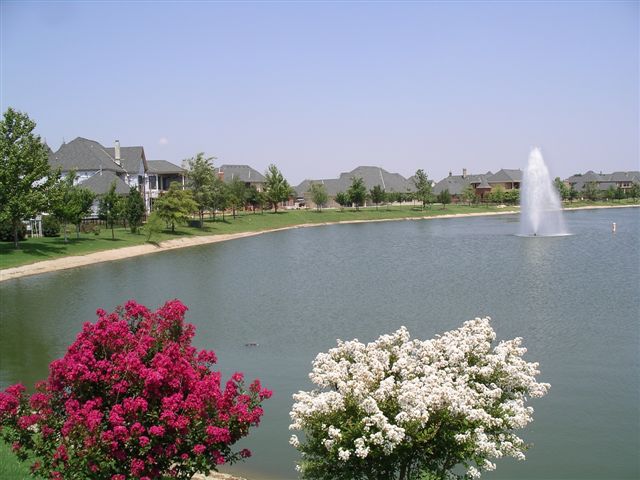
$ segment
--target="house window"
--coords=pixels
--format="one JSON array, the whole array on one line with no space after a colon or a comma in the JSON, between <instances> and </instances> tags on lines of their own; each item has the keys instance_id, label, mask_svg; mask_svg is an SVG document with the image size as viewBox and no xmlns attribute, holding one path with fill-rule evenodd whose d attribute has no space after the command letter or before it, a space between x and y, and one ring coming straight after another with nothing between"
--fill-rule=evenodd
<instances>
[{"instance_id":1,"label":"house window","mask_svg":"<svg viewBox=\"0 0 640 480\"><path fill-rule=\"evenodd\" d=\"M149 181L150 189L154 189L154 191L157 187L156 183L157 179L157 177L155 176L149 176Z\"/></svg>"},{"instance_id":2,"label":"house window","mask_svg":"<svg viewBox=\"0 0 640 480\"><path fill-rule=\"evenodd\" d=\"M144 185L144 177L140 175L138 177L138 185L140 186Z\"/></svg>"}]
</instances>

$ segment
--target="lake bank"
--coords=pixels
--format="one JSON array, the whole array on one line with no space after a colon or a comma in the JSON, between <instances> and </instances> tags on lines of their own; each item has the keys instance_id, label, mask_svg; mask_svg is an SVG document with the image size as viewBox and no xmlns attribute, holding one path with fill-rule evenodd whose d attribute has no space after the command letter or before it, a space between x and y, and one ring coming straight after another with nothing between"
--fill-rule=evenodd
<instances>
[{"instance_id":1,"label":"lake bank","mask_svg":"<svg viewBox=\"0 0 640 480\"><path fill-rule=\"evenodd\" d=\"M43 261L0 270L0 282L7 280L85 266L105 262L189 247L221 242L292 229L344 224L385 222L396 221L442 219L515 214L519 211L509 211L448 214L391 218L352 220L328 222L307 223L257 231L253 231L228 234L207 235L166 240L158 244L146 244L108 250L104 250L84 255L70 256ZM640 207L638 205L613 205L611 206L587 206L564 209L568 211L574 210Z\"/></svg>"}]
</instances>

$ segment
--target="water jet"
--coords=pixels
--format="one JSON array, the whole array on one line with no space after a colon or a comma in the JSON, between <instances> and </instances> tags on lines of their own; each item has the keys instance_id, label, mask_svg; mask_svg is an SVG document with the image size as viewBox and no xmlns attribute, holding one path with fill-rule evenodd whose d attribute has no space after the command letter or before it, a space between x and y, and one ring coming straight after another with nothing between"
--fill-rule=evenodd
<instances>
[{"instance_id":1,"label":"water jet","mask_svg":"<svg viewBox=\"0 0 640 480\"><path fill-rule=\"evenodd\" d=\"M531 236L540 237L569 235L566 228L563 216L562 207L559 195L552 181L547 167L539 148L533 148L530 153L527 166L524 172L520 198L521 209L520 224L520 236Z\"/></svg>"}]
</instances>

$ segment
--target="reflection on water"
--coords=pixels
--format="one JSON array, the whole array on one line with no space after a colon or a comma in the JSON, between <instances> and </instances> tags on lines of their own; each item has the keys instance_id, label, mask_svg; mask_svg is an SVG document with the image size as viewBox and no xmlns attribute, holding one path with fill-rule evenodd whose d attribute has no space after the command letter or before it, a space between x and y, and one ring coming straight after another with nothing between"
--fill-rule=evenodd
<instances>
[{"instance_id":1,"label":"reflection on water","mask_svg":"<svg viewBox=\"0 0 640 480\"><path fill-rule=\"evenodd\" d=\"M110 309L132 297L152 308L168 299L179 298L190 308L187 318L197 326L196 345L216 350L225 376L238 369L250 377L260 377L276 394L267 404L263 423L245 443L254 450L255 457L234 472L260 472L277 479L293 479L296 453L287 443L291 393L309 387L307 376L316 353L334 347L336 338L370 341L405 324L414 336L424 339L456 327L471 317L490 315L499 339L523 336L530 360L541 362L541 381L553 384L548 397L534 401L535 420L523 437L534 444L525 463L499 461L497 470L485 478L638 478L638 386L640 224L637 208L620 210L568 212L565 217L573 236L557 238L522 238L514 235L518 225L513 216L346 225L288 231L1 283L0 381L3 386L20 380L28 384L46 376L48 362L62 354L85 321L94 321L96 307ZM609 229L613 221L619 226L615 236ZM260 343L257 348L245 348L247 342Z\"/></svg>"}]
</instances>

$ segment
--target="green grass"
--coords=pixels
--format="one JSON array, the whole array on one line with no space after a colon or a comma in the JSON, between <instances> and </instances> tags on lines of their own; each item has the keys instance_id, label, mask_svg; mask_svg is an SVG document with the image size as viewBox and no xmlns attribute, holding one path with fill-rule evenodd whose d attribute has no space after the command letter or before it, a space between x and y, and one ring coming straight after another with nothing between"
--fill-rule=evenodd
<instances>
[{"instance_id":1,"label":"green grass","mask_svg":"<svg viewBox=\"0 0 640 480\"><path fill-rule=\"evenodd\" d=\"M36 478L30 475L29 463L20 462L12 451L10 446L1 441L0 442L0 479L23 480Z\"/></svg>"},{"instance_id":2,"label":"green grass","mask_svg":"<svg viewBox=\"0 0 640 480\"><path fill-rule=\"evenodd\" d=\"M516 211L514 206L500 209L494 206L485 206L448 205L444 210L439 204L423 210L418 206L382 206L378 209L370 207L357 211L353 209L325 209L319 212L312 210L281 210L276 214L270 211L263 214L243 212L233 219L231 215L226 215L224 222L219 215L216 220L206 219L203 229L182 226L176 227L176 233L166 230L152 238L152 242L161 242L165 240L187 236L228 234L284 228L297 225L360 220L373 220L472 213ZM31 238L21 242L19 250L14 248L12 243L0 243L0 270L41 261L75 255L81 255L106 250L144 244L146 240L146 234L131 234L127 229L117 228L115 232L115 240L111 240L111 229L102 228L99 235L83 234L76 240L74 232L70 236L69 243L65 244L62 237L52 238ZM565 204L566 208L601 205L619 205L632 202L576 202Z\"/></svg>"}]
</instances>

